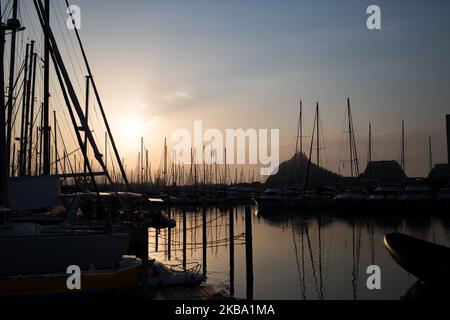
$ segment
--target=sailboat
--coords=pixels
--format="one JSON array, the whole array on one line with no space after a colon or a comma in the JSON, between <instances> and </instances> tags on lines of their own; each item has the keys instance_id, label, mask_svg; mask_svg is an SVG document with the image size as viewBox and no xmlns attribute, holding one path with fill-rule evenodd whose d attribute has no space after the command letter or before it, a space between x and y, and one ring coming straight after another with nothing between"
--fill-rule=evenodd
<instances>
[{"instance_id":1,"label":"sailboat","mask_svg":"<svg viewBox=\"0 0 450 320\"><path fill-rule=\"evenodd\" d=\"M335 196L334 199L335 204L338 208L345 209L357 209L363 207L366 203L368 199L368 195L356 185L349 187L343 192ZM349 146L349 157L351 176L352 179L357 179L360 173L359 170L359 163L354 129L352 116L350 103L350 99L348 97L347 102L348 128Z\"/></svg>"},{"instance_id":2,"label":"sailboat","mask_svg":"<svg viewBox=\"0 0 450 320\"><path fill-rule=\"evenodd\" d=\"M287 202L287 194L284 189L274 188L268 188L261 194L257 201L259 211L270 209L279 209L286 208L288 203Z\"/></svg>"},{"instance_id":3,"label":"sailboat","mask_svg":"<svg viewBox=\"0 0 450 320\"><path fill-rule=\"evenodd\" d=\"M266 211L270 211L278 209L286 209L290 207L297 207L298 203L304 200L300 197L300 190L295 187L285 185L284 188L268 187L257 199L258 209L260 213ZM300 174L303 174L302 169L303 149L302 138L303 140L302 131L302 102L300 99L300 104L299 117L296 140L294 156L293 158L294 162L293 166L294 174L295 176L297 173L297 161L298 153L300 152ZM300 151L299 149L299 141L300 143ZM293 183L296 183L295 178Z\"/></svg>"},{"instance_id":4,"label":"sailboat","mask_svg":"<svg viewBox=\"0 0 450 320\"><path fill-rule=\"evenodd\" d=\"M308 161L303 191L300 195L290 200L290 205L298 208L321 209L330 207L332 203L332 198L335 194L333 188L323 185L321 172L320 161L321 149L322 149L320 140L321 134L321 125L319 104L317 101L313 125L313 131L312 131ZM310 181L312 177L312 160L314 143L316 148L316 159L317 173L314 178L316 179L317 189L315 190L311 190ZM301 130L300 132L300 138L302 135ZM303 166L301 166L301 167L303 171ZM302 177L302 183L303 181L303 175ZM301 118L300 123L301 125Z\"/></svg>"},{"instance_id":5,"label":"sailboat","mask_svg":"<svg viewBox=\"0 0 450 320\"><path fill-rule=\"evenodd\" d=\"M26 276L39 277L43 275L65 273L69 265L77 265L83 272L110 273L119 268L124 255L128 253L131 233L115 231L111 218L115 213L106 209L95 179L97 175L93 170L87 155L87 145L93 150L95 159L103 170L101 174L112 184L112 181L82 109L70 77L50 26L50 0L33 0L45 37L44 62L44 89L42 109L42 154L43 158L42 175L31 176L31 156L25 161L29 147L26 139L20 136L20 143L23 150L20 150L20 177L11 174L9 166L14 155L11 151L12 129L13 90L10 85L8 105L4 102L4 97L0 98L0 109L9 111L7 119L2 111L0 122L0 167L2 171L0 177L1 194L0 249L0 287L12 278ZM69 204L62 203L61 184L62 175L50 175L50 130L48 117L50 92L49 88L50 62L52 60L61 91L87 170L97 198L98 207L97 215L102 227L78 228L76 224L63 223L53 228L39 222L20 222L15 219L24 215L51 216L55 210L60 210L66 214L71 212L76 215L81 211L80 203L76 196ZM128 187L128 181L111 132L77 28L74 28L94 92L123 178L124 184ZM12 1L12 17L7 24L1 24L1 44L5 42L5 30L11 31L11 59L10 68L14 68L16 43L15 38L16 33L24 29L17 19L18 1ZM31 87L30 77L23 78L28 87L24 93L22 118L28 115L30 104L34 104L34 99L29 98ZM38 67L31 57L33 44L26 48L30 58L24 64L31 67L29 74ZM2 46L0 87L4 91L4 47ZM33 127L24 119L24 133ZM13 85L15 73L12 69L10 80ZM80 132L84 132L84 142Z\"/></svg>"}]
</instances>

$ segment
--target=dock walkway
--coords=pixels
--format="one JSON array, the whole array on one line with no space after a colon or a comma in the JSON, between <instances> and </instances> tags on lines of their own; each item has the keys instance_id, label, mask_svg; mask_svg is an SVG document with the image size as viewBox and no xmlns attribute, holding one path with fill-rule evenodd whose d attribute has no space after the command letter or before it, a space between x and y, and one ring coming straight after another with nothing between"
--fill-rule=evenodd
<instances>
[{"instance_id":1,"label":"dock walkway","mask_svg":"<svg viewBox=\"0 0 450 320\"><path fill-rule=\"evenodd\" d=\"M219 291L213 287L206 285L200 286L168 286L156 288L150 288L150 294L153 298L153 300L229 300L234 298L229 296L227 292L223 291Z\"/></svg>"}]
</instances>

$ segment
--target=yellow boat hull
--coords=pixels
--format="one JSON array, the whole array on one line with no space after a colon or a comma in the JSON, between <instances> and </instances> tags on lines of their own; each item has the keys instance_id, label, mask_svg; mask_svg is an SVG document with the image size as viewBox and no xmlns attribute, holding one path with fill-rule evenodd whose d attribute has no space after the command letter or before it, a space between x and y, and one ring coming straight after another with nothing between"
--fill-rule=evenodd
<instances>
[{"instance_id":1,"label":"yellow boat hull","mask_svg":"<svg viewBox=\"0 0 450 320\"><path fill-rule=\"evenodd\" d=\"M99 272L85 273L81 275L81 290L69 290L67 287L67 280L69 275L65 274L42 275L34 276L18 276L14 277L0 278L0 297L26 296L41 295L53 295L77 293L102 292L106 292L114 294L123 294L137 287L141 278L142 271L141 264L137 264L121 269L108 272Z\"/></svg>"}]
</instances>

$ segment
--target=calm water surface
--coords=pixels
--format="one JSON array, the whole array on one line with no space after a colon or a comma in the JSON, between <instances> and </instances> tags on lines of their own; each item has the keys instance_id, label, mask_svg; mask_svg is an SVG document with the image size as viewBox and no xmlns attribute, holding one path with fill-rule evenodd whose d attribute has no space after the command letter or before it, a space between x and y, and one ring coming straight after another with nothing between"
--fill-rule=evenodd
<instances>
[{"instance_id":1,"label":"calm water surface","mask_svg":"<svg viewBox=\"0 0 450 320\"><path fill-rule=\"evenodd\" d=\"M300 212L263 215L253 208L253 231L254 299L399 299L418 280L402 269L391 259L383 245L383 238L386 233L399 232L445 245L450 245L450 222L437 218L417 218L405 219L386 214L368 217L340 217L330 213L310 213ZM230 281L229 210L207 209L207 283L230 293ZM158 235L154 230L150 231L150 256L170 265L182 264L183 255L183 213L172 209L171 216L177 220L177 227L171 231L171 252L169 257L168 230L162 230ZM245 221L244 207L236 207L234 215L234 233L235 237L234 296L241 298L246 298ZM186 216L186 259L188 264L194 262L202 263L202 213L187 211ZM366 286L367 267L374 264L380 266L382 274L382 290L369 291Z\"/></svg>"}]
</instances>

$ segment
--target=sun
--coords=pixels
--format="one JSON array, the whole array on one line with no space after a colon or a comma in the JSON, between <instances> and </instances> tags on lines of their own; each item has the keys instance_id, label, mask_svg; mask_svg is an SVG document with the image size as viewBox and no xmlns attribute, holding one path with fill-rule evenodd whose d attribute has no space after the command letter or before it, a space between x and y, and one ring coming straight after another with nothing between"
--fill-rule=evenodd
<instances>
[{"instance_id":1,"label":"sun","mask_svg":"<svg viewBox=\"0 0 450 320\"><path fill-rule=\"evenodd\" d=\"M121 131L121 136L120 138L127 141L127 143L132 143L137 141L143 136L144 132L144 123L142 119L138 116L136 115L132 115L128 117L127 117L121 121L121 125L120 126L121 128L120 133Z\"/></svg>"},{"instance_id":2,"label":"sun","mask_svg":"<svg viewBox=\"0 0 450 320\"><path fill-rule=\"evenodd\" d=\"M145 119L138 115L134 114L126 117L119 123L121 128L120 133L120 139L126 143L132 145L139 144L141 137L146 137L151 134L151 130L155 125L158 119L154 118L150 119Z\"/></svg>"}]
</instances>

